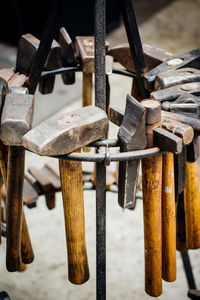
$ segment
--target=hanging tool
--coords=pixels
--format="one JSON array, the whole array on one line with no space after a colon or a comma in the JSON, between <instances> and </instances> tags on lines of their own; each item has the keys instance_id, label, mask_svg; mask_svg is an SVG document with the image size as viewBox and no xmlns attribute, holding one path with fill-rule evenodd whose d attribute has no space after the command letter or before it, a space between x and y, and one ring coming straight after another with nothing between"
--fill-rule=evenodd
<instances>
[{"instance_id":1,"label":"hanging tool","mask_svg":"<svg viewBox=\"0 0 200 300\"><path fill-rule=\"evenodd\" d=\"M75 48L73 43L69 35L64 27L60 28L59 43L61 48L62 62L62 67L75 66L77 66L78 63L77 60L75 53ZM75 72L72 71L61 75L62 77L63 83L68 85L69 84L74 84L75 82Z\"/></svg>"},{"instance_id":2,"label":"hanging tool","mask_svg":"<svg viewBox=\"0 0 200 300\"><path fill-rule=\"evenodd\" d=\"M148 72L144 75L144 83L145 87L148 91L152 91L155 89L154 86L154 81L157 75L161 73L173 70L177 70L177 69L189 67L198 69L200 66L199 58L200 56L200 49L196 49L189 52L175 56L172 57L165 61L164 62Z\"/></svg>"},{"instance_id":3,"label":"hanging tool","mask_svg":"<svg viewBox=\"0 0 200 300\"><path fill-rule=\"evenodd\" d=\"M7 187L7 197L6 201L7 213L7 256L6 260L7 264L7 269L10 271L19 271L21 264L21 250L22 252L22 261L25 263L30 263L33 259L33 254L29 239L26 242L26 238L24 235L27 231L27 227L24 215L23 214L23 189L24 167L24 149L20 147L22 140L22 136L31 129L33 114L33 110L34 96L26 94L28 89L19 87L18 89L18 93L8 93L4 105L1 120L1 139L5 145L9 145L8 152L8 164Z\"/></svg>"},{"instance_id":4,"label":"hanging tool","mask_svg":"<svg viewBox=\"0 0 200 300\"><path fill-rule=\"evenodd\" d=\"M132 94L133 97L140 100L146 98L146 93L143 82L143 77L146 71L146 65L145 61L141 42L139 33L136 19L134 10L132 5L132 1L130 0L120 0L120 7L128 40L131 52L132 58L135 68L137 76L136 81L133 81Z\"/></svg>"},{"instance_id":5,"label":"hanging tool","mask_svg":"<svg viewBox=\"0 0 200 300\"><path fill-rule=\"evenodd\" d=\"M172 56L170 53L166 52L163 50L154 46L144 44L142 45L144 56L145 62L147 67L147 71L149 71L153 68L160 64L164 61L168 59ZM129 45L127 44L122 44L108 50L107 54L113 56L114 60L121 64L125 69L131 72L135 73L136 69L131 55L131 51Z\"/></svg>"},{"instance_id":6,"label":"hanging tool","mask_svg":"<svg viewBox=\"0 0 200 300\"><path fill-rule=\"evenodd\" d=\"M77 150L98 139L106 136L108 129L108 122L106 114L100 109L92 106L88 106L69 113L53 117L43 122L28 133L23 138L23 143L24 147L40 155L53 156L59 156L61 183L62 188L66 236L67 241L68 261L69 279L72 283L81 284L87 281L89 277L89 273L85 241L84 216L83 191L82 188L82 171L80 162L66 161L61 156ZM52 135L48 135L50 131Z\"/></svg>"},{"instance_id":7,"label":"hanging tool","mask_svg":"<svg viewBox=\"0 0 200 300\"><path fill-rule=\"evenodd\" d=\"M122 123L119 129L118 137L120 144L120 148L121 152L125 152L135 150L140 150L145 148L147 143L145 129L145 109L131 96L127 95L126 103L126 107ZM136 203L135 195L136 193L136 186L139 172L140 160L134 160L132 161L128 161L120 162L119 165L118 203L123 208L134 208Z\"/></svg>"},{"instance_id":8,"label":"hanging tool","mask_svg":"<svg viewBox=\"0 0 200 300\"><path fill-rule=\"evenodd\" d=\"M162 154L154 157L149 157L142 160L142 175L143 197L143 206L144 228L144 236L145 258L145 291L151 296L159 296L162 292L162 234L161 203L162 175ZM160 112L161 108L159 102L150 99L141 101L141 105L146 108L146 122L147 126L146 129L148 145L146 146L149 148L153 147L153 128L159 125L161 118Z\"/></svg>"},{"instance_id":9,"label":"hanging tool","mask_svg":"<svg viewBox=\"0 0 200 300\"><path fill-rule=\"evenodd\" d=\"M37 38L30 34L24 34L26 35L22 35L20 39L19 44L17 55L16 68L16 72L19 72L28 76L32 65L33 63L40 44L40 40L37 39ZM44 66L44 71L48 71L60 68L61 66L61 50L59 45L54 39L53 41ZM56 76L52 76L52 77L41 79L39 85L39 91L43 94L47 94L52 92L54 87L55 77Z\"/></svg>"}]
</instances>

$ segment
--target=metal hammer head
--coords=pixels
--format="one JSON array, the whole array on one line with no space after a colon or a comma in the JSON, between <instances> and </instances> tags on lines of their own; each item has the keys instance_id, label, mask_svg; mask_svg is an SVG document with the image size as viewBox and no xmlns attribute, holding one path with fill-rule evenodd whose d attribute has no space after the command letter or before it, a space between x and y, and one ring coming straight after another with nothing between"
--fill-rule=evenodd
<instances>
[{"instance_id":1,"label":"metal hammer head","mask_svg":"<svg viewBox=\"0 0 200 300\"><path fill-rule=\"evenodd\" d=\"M185 93L189 93L196 96L200 96L200 82L190 82L192 83L188 83L177 85L164 89L156 91L151 93L151 98L159 100L160 102L169 101L171 101L170 102L175 100L180 96Z\"/></svg>"},{"instance_id":2,"label":"metal hammer head","mask_svg":"<svg viewBox=\"0 0 200 300\"><path fill-rule=\"evenodd\" d=\"M182 69L173 70L164 72L157 75L155 79L154 86L155 90L159 90L173 86L180 84L195 82L196 82L200 81L200 71L196 69L192 68L180 68Z\"/></svg>"},{"instance_id":3,"label":"metal hammer head","mask_svg":"<svg viewBox=\"0 0 200 300\"><path fill-rule=\"evenodd\" d=\"M32 125L33 116L34 96L28 94L8 93L5 99L5 103L3 109L1 121L1 132L0 137L3 143L7 145L13 145L18 146L22 145L22 139L23 135L27 133L31 129ZM18 88L21 92L26 92L26 89Z\"/></svg>"},{"instance_id":4,"label":"metal hammer head","mask_svg":"<svg viewBox=\"0 0 200 300\"><path fill-rule=\"evenodd\" d=\"M121 147L121 151L141 150L145 148L147 144L145 129L145 108L140 105L134 98L128 95L126 102L126 107L124 117L118 133L118 137ZM118 201L119 205L123 208L134 208L136 203L135 199L136 187L139 169L140 160L134 160L132 161L128 161L120 162L119 165Z\"/></svg>"},{"instance_id":5,"label":"metal hammer head","mask_svg":"<svg viewBox=\"0 0 200 300\"><path fill-rule=\"evenodd\" d=\"M179 96L176 100L172 102L166 101L162 103L162 109L164 110L182 114L186 116L197 118L199 118L200 116L199 104L200 97L187 93L183 93L183 94Z\"/></svg>"},{"instance_id":6,"label":"metal hammer head","mask_svg":"<svg viewBox=\"0 0 200 300\"><path fill-rule=\"evenodd\" d=\"M4 78L0 77L0 113L1 113L3 108L4 102L5 97L8 92L8 86L7 82Z\"/></svg>"},{"instance_id":7,"label":"metal hammer head","mask_svg":"<svg viewBox=\"0 0 200 300\"><path fill-rule=\"evenodd\" d=\"M106 113L102 110L96 107L92 106L88 106L83 108L67 113L57 116L55 116L43 122L39 125L27 133L23 138L23 146L29 150L41 155L51 156L64 155L74 151L87 145L101 138L106 137L108 129L108 119Z\"/></svg>"},{"instance_id":8,"label":"metal hammer head","mask_svg":"<svg viewBox=\"0 0 200 300\"><path fill-rule=\"evenodd\" d=\"M118 138L120 142L120 144L123 149L123 151L127 151L144 149L146 146L145 122L145 107L141 106L139 102L129 95L127 95L126 104L125 114L124 115L123 120L118 133Z\"/></svg>"}]
</instances>

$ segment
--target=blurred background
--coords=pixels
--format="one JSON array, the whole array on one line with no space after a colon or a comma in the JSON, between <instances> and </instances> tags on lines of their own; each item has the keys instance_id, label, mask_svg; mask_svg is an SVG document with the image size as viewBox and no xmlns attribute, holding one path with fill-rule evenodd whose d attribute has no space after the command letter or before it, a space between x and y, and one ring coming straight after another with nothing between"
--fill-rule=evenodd
<instances>
[{"instance_id":1,"label":"blurred background","mask_svg":"<svg viewBox=\"0 0 200 300\"><path fill-rule=\"evenodd\" d=\"M89 281L82 286L74 286L67 279L67 264L64 225L61 193L57 194L57 207L52 211L48 211L45 205L44 197L39 198L37 207L32 210L25 208L29 230L35 254L35 260L24 273L8 273L5 268L5 239L0 248L1 255L0 260L0 290L6 290L10 295L12 300L53 300L57 299L78 300L95 300L95 294L95 195L95 191L86 191L84 195L85 199L86 238L91 277ZM125 299L144 300L151 298L144 292L144 258L142 207L142 201L138 201L135 211L127 210L123 213L117 203L117 195L107 192L107 300ZM200 47L200 0L134 0L133 3L141 36L142 42L147 44L154 45L174 54L180 54ZM0 35L0 68L15 66L17 44L21 35L30 32L39 39L48 14L51 1L41 1L1 0ZM64 86L59 75L56 80L56 84L53 95L41 95L37 90L35 100L34 126L53 114L72 110L81 106L81 91L82 75L77 73L75 86ZM93 31L93 0L82 1L67 0L62 13L61 26L65 26L73 40L76 35L91 35ZM126 34L120 16L118 0L107 0L107 38L112 46L127 42ZM177 280L173 283L163 282L163 294L158 298L164 300L187 299L187 292L188 288L179 254L177 251ZM131 89L131 80L117 75L110 75L111 91L111 103L123 109L126 95ZM190 254L195 277L198 288L200 289L200 250L192 250ZM42 167L48 158L41 158L31 153L26 153L26 168L33 165Z\"/></svg>"}]
</instances>

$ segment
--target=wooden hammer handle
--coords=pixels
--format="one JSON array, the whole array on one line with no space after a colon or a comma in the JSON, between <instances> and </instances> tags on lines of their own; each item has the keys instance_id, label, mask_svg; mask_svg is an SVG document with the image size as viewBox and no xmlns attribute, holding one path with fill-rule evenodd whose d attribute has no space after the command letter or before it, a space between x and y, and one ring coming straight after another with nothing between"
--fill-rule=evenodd
<instances>
[{"instance_id":1,"label":"wooden hammer handle","mask_svg":"<svg viewBox=\"0 0 200 300\"><path fill-rule=\"evenodd\" d=\"M162 276L164 280L171 282L176 279L176 222L175 199L175 193L174 170L174 158L173 153L167 153L163 155L163 162L162 185Z\"/></svg>"},{"instance_id":2,"label":"wooden hammer handle","mask_svg":"<svg viewBox=\"0 0 200 300\"><path fill-rule=\"evenodd\" d=\"M195 249L200 248L200 202L199 185L199 181L198 170L197 161L193 161L195 162L187 162L186 165L186 183L184 205L185 203L185 213L186 235L186 244L188 249Z\"/></svg>"},{"instance_id":3,"label":"wooden hammer handle","mask_svg":"<svg viewBox=\"0 0 200 300\"><path fill-rule=\"evenodd\" d=\"M83 72L83 78L82 93L83 97L82 95L82 104L83 108L85 106L92 105L92 73L89 73Z\"/></svg>"},{"instance_id":4,"label":"wooden hammer handle","mask_svg":"<svg viewBox=\"0 0 200 300\"><path fill-rule=\"evenodd\" d=\"M21 252L22 262L25 264L30 264L34 259L34 255L31 242L30 240L29 231L28 233L28 228L24 212L23 211L22 218L22 224L21 241Z\"/></svg>"},{"instance_id":5,"label":"wooden hammer handle","mask_svg":"<svg viewBox=\"0 0 200 300\"><path fill-rule=\"evenodd\" d=\"M82 171L81 162L70 161L59 159L60 172L61 184L62 189L65 224L66 236L68 259L68 276L70 281L75 284L81 284L85 282L89 279L89 271L86 248L85 235L84 207L83 195L82 178Z\"/></svg>"},{"instance_id":6,"label":"wooden hammer handle","mask_svg":"<svg viewBox=\"0 0 200 300\"><path fill-rule=\"evenodd\" d=\"M3 178L8 194L9 188L7 183L10 182L9 184L13 183L13 187L11 187L10 198L13 192L15 197L17 197L17 192L19 197L22 197L23 188L24 168L23 170L24 160L24 150L17 148L17 152L15 147L10 147L9 152L9 161L11 157L10 165L9 171L7 166L8 164L7 149L8 148L1 143L0 146L0 165ZM22 230L20 243L21 242L22 261L25 263L29 263L33 261L34 256L28 232L25 216L23 212L23 207L22 210L22 222L21 226ZM15 198L18 203L22 203L22 199ZM16 176L16 181L14 177L10 176L12 175ZM8 171L8 181L7 178L7 169ZM20 207L20 216L21 214L21 205ZM19 240L19 231L17 237ZM17 247L17 252L18 251L18 245ZM21 265L19 269L20 271ZM10 256L10 249L9 254Z\"/></svg>"},{"instance_id":7,"label":"wooden hammer handle","mask_svg":"<svg viewBox=\"0 0 200 300\"><path fill-rule=\"evenodd\" d=\"M22 209L23 205L22 201L23 191L24 164L24 151L17 147L10 146L8 156L8 164L7 187L7 198L6 202L7 212L7 240L6 263L7 269L12 272L20 270L21 260L21 238L22 216Z\"/></svg>"},{"instance_id":8,"label":"wooden hammer handle","mask_svg":"<svg viewBox=\"0 0 200 300\"><path fill-rule=\"evenodd\" d=\"M144 235L145 257L145 291L151 296L157 296L161 295L162 291L162 243L161 208L161 197L162 175L162 155L153 157L149 157L142 160L142 174L143 196L143 204L144 226Z\"/></svg>"}]
</instances>

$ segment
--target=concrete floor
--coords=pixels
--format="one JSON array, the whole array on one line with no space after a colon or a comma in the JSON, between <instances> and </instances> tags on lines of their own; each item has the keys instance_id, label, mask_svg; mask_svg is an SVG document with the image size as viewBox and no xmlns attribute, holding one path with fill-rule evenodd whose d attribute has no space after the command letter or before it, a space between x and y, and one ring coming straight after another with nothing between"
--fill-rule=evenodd
<instances>
[{"instance_id":1,"label":"concrete floor","mask_svg":"<svg viewBox=\"0 0 200 300\"><path fill-rule=\"evenodd\" d=\"M28 225L35 254L35 260L24 273L8 273L5 268L5 239L1 246L0 267L1 271L0 290L6 290L10 295L12 300L53 300L57 299L78 300L95 300L95 248L95 191L88 191L84 193L85 202L86 238L90 271L90 280L82 286L76 286L67 281L67 262L61 193L57 193L57 205L53 211L48 211L43 197L39 198L37 208L30 210L25 207L25 213L27 217ZM107 299L111 300L126 299L143 300L151 298L144 291L144 259L142 201L138 201L135 211L122 211L117 204L117 195L109 192L107 196ZM161 1L138 1L134 1L139 22L142 41L159 47L176 54L191 50L199 47L200 34L199 30L200 20L200 0L191 0L163 1L161 8ZM38 124L42 120L56 112L70 111L81 105L81 74L78 74L76 85L72 87L64 86L59 78L57 79L55 91L51 96L41 96L37 91L36 98L34 124ZM173 283L163 282L163 294L158 298L164 300L187 299L187 284L179 254L177 251L177 280ZM113 74L110 78L111 86L111 103L124 108L126 94L131 90L131 80ZM6 67L14 64L15 50L0 44L0 67ZM195 277L197 285L200 289L200 250L195 250L190 252ZM126 36L122 25L109 36L111 46L126 42ZM26 153L26 168L31 165L43 166L48 158L42 158L30 153ZM116 133L116 127L112 129L112 135Z\"/></svg>"}]
</instances>

